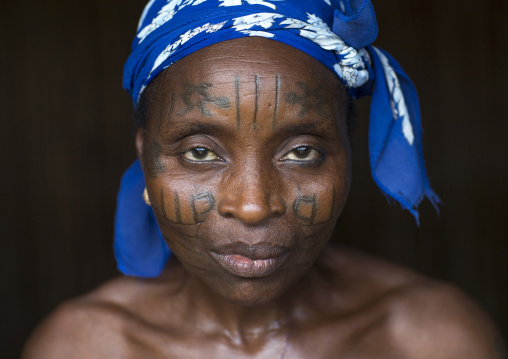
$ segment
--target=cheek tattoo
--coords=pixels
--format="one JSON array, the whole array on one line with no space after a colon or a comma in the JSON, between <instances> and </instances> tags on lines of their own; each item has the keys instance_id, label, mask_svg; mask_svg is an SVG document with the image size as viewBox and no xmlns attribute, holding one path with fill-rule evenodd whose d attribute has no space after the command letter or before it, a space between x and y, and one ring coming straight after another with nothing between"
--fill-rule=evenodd
<instances>
[{"instance_id":1,"label":"cheek tattoo","mask_svg":"<svg viewBox=\"0 0 508 359\"><path fill-rule=\"evenodd\" d=\"M214 86L210 83L204 83L197 85L186 83L184 86L184 92L181 96L186 108L181 111L178 115L184 115L195 109L199 110L204 116L211 116L214 114L206 107L210 103L221 109L228 109L230 106L230 100L226 97L212 97L209 93L209 88Z\"/></svg>"},{"instance_id":2,"label":"cheek tattoo","mask_svg":"<svg viewBox=\"0 0 508 359\"><path fill-rule=\"evenodd\" d=\"M314 196L298 196L296 200L294 201L293 205L293 209L295 216L306 223L310 225L314 224L314 222L318 209L317 196L315 193Z\"/></svg>"},{"instance_id":3,"label":"cheek tattoo","mask_svg":"<svg viewBox=\"0 0 508 359\"><path fill-rule=\"evenodd\" d=\"M161 189L160 198L161 206L161 210L164 217L168 219L167 214L165 206L164 195L164 191L162 187Z\"/></svg>"},{"instance_id":4,"label":"cheek tattoo","mask_svg":"<svg viewBox=\"0 0 508 359\"><path fill-rule=\"evenodd\" d=\"M293 211L296 217L307 225L312 225L326 222L332 219L336 210L336 193L334 186L332 193L325 194L321 194L318 200L318 193L311 196L298 196L293 203Z\"/></svg>"},{"instance_id":5,"label":"cheek tattoo","mask_svg":"<svg viewBox=\"0 0 508 359\"><path fill-rule=\"evenodd\" d=\"M160 200L161 214L168 220L177 224L188 225L195 225L204 222L208 214L215 209L215 198L211 192L204 192L190 196L188 201L184 201L180 200L180 197L177 192L172 193L172 196L165 196L163 188L161 189ZM170 202L173 201L173 206L166 206L166 201Z\"/></svg>"},{"instance_id":6,"label":"cheek tattoo","mask_svg":"<svg viewBox=\"0 0 508 359\"><path fill-rule=\"evenodd\" d=\"M207 214L212 211L215 207L215 200L211 192L205 192L207 193L202 193L195 196L193 194L191 197L191 206L194 218L194 221L196 224L201 223L205 220Z\"/></svg>"},{"instance_id":7,"label":"cheek tattoo","mask_svg":"<svg viewBox=\"0 0 508 359\"><path fill-rule=\"evenodd\" d=\"M324 117L329 117L329 112L324 108L329 106L329 102L323 87L319 87L313 90L310 89L305 83L301 82L297 82L297 86L301 89L301 94L297 94L296 92L290 92L285 94L285 99L288 104L294 105L299 104L302 108L298 115L300 117L306 115L309 110L312 110Z\"/></svg>"},{"instance_id":8,"label":"cheek tattoo","mask_svg":"<svg viewBox=\"0 0 508 359\"><path fill-rule=\"evenodd\" d=\"M181 224L182 222L181 218L180 205L179 197L177 192L175 192L174 195L174 206L176 219L176 223Z\"/></svg>"}]
</instances>

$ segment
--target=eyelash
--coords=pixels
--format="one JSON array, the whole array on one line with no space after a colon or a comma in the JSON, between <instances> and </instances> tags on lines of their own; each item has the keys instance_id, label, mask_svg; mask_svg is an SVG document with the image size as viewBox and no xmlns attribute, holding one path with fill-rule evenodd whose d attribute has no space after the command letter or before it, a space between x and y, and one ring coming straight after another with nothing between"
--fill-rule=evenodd
<instances>
[{"instance_id":1,"label":"eyelash","mask_svg":"<svg viewBox=\"0 0 508 359\"><path fill-rule=\"evenodd\" d=\"M323 160L324 155L323 151L320 150L311 146L302 145L304 146L299 146L294 148L290 151L285 154L279 161L289 161L294 163L305 164L313 164L319 161ZM295 157L298 157L295 152L302 149L305 149L305 151L309 151L311 153L315 152L314 153L314 158L313 158L309 160L302 158L296 158L294 159L286 158L292 154L295 154ZM308 156L305 157L309 157L310 153Z\"/></svg>"},{"instance_id":2,"label":"eyelash","mask_svg":"<svg viewBox=\"0 0 508 359\"><path fill-rule=\"evenodd\" d=\"M299 146L294 148L279 159L280 162L290 162L302 164L313 164L319 161L322 161L324 155L322 151L311 146ZM221 161L225 161L214 152L205 147L198 146L186 150L179 153L179 154L184 160L195 163L210 163L218 160ZM295 151L302 150L310 152L304 156L306 157L300 158ZM196 151L201 151L205 152L204 157L200 159L198 157L196 160ZM312 153L314 158L310 159L304 159L310 156ZM193 155L195 158L190 158L186 156L188 154ZM287 157L294 153L295 158L289 158ZM211 155L215 158L206 160L206 158Z\"/></svg>"},{"instance_id":3,"label":"eyelash","mask_svg":"<svg viewBox=\"0 0 508 359\"><path fill-rule=\"evenodd\" d=\"M186 150L178 154L185 160L190 162L199 163L210 163L219 160L219 161L223 161L224 160L220 157L214 152L205 147L201 146L197 146ZM188 154L195 155L196 150L197 151L201 151L202 150L207 153L205 153L205 157L201 159L189 158L185 156ZM207 160L204 158L206 158L211 155L215 157L212 159Z\"/></svg>"}]
</instances>

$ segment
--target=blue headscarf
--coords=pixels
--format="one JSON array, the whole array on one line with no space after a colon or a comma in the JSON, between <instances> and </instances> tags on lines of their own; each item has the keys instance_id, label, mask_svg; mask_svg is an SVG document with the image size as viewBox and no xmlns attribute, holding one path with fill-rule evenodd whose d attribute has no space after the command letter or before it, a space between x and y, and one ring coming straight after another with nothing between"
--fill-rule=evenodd
<instances>
[{"instance_id":1,"label":"blue headscarf","mask_svg":"<svg viewBox=\"0 0 508 359\"><path fill-rule=\"evenodd\" d=\"M378 29L374 9L369 0L151 0L144 9L132 47L132 52L124 68L124 88L128 90L136 105L146 86L163 70L184 57L205 47L222 41L249 36L263 37L284 43L310 55L337 74L354 98L365 95L372 95L369 134L370 167L374 180L385 194L398 202L418 219L417 205L426 197L435 205L440 201L430 187L423 161L419 104L415 88L400 66L389 54L371 45L377 36ZM123 177L119 194L115 228L115 253L119 268L124 274L143 277L154 277L160 274L170 254L156 223L152 210L141 200L145 183L140 163L136 160Z\"/></svg>"}]
</instances>

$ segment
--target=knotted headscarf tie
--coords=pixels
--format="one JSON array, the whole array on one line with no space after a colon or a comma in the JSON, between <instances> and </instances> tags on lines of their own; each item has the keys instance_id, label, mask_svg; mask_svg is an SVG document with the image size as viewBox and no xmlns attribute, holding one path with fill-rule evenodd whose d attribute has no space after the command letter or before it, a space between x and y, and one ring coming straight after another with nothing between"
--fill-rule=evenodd
<instances>
[{"instance_id":1,"label":"knotted headscarf tie","mask_svg":"<svg viewBox=\"0 0 508 359\"><path fill-rule=\"evenodd\" d=\"M146 6L139 23L137 35L133 42L131 54L124 68L124 87L131 95L136 106L143 91L152 80L167 67L188 55L213 44L232 39L250 36L264 37L284 43L310 55L334 72L341 80L354 98L365 95L372 95L369 129L369 151L372 176L382 191L412 213L418 222L418 205L426 196L435 206L440 200L430 188L423 160L419 103L415 88L400 66L389 54L371 45L377 36L378 28L371 0L152 0ZM138 160L123 175L119 194L115 226L115 254L119 268L124 274L142 277L154 277L160 274L170 254L156 223L152 209L143 202L144 176Z\"/></svg>"}]
</instances>

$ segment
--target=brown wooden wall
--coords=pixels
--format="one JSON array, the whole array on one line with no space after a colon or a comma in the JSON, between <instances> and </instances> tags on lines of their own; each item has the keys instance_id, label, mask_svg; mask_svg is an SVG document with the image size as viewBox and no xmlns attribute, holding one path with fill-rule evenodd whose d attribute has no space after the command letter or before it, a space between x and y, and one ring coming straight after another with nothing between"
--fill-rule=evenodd
<instances>
[{"instance_id":1,"label":"brown wooden wall","mask_svg":"<svg viewBox=\"0 0 508 359\"><path fill-rule=\"evenodd\" d=\"M34 326L62 300L83 293L116 274L112 250L113 221L116 191L121 174L134 158L131 124L132 118L130 97L121 89L122 66L128 54L138 17L144 5L143 0L46 0L0 1L0 61L1 171L0 312L0 357L17 358L22 343ZM337 240L403 264L434 277L453 282L478 301L492 316L504 332L508 334L508 69L508 2L503 0L485 2L469 0L374 0L381 32L377 44L390 52L400 61L419 89L422 104L425 155L432 184L444 201L439 218L428 203L423 205L419 229L411 215L394 206L389 206L371 179L367 163L366 141L368 101L360 99L358 107L358 127L354 136L354 176L350 200L336 236Z\"/></svg>"}]
</instances>

